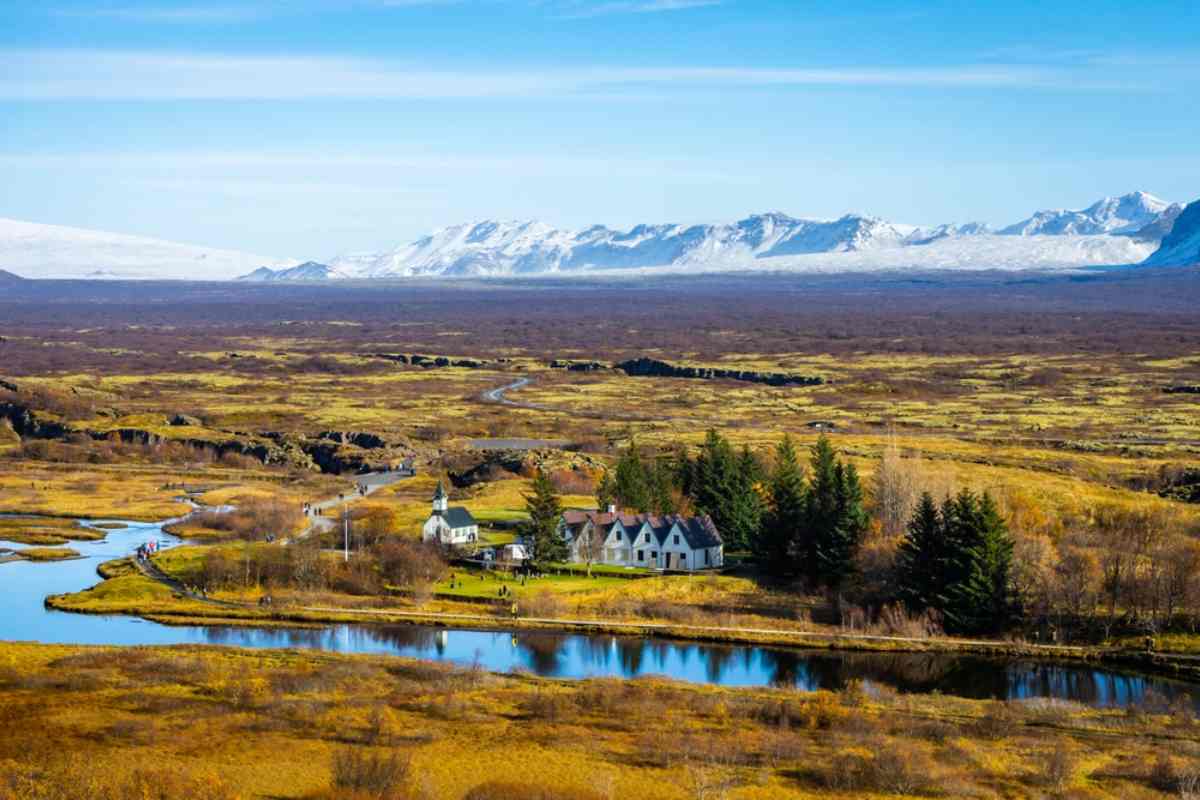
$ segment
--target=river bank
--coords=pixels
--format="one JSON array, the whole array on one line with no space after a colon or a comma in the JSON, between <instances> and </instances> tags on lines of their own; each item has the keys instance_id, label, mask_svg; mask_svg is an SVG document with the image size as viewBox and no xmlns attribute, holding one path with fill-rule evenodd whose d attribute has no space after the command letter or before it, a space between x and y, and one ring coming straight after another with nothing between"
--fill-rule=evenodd
<instances>
[{"instance_id":1,"label":"river bank","mask_svg":"<svg viewBox=\"0 0 1200 800\"><path fill-rule=\"evenodd\" d=\"M46 607L74 613L135 616L167 626L222 626L252 628L320 628L336 625L400 626L509 634L529 633L627 638L703 645L784 648L834 653L889 654L971 657L1000 660L1092 665L1155 674L1180 680L1200 681L1200 660L1189 657L1117 648L1039 645L1020 642L933 637L921 639L863 634L752 628L734 628L659 622L486 614L405 607L373 608L291 605L261 605L203 598L140 573L132 563L117 562L104 563L101 574L110 576L103 582L82 592L46 597Z\"/></svg>"},{"instance_id":2,"label":"river bank","mask_svg":"<svg viewBox=\"0 0 1200 800\"><path fill-rule=\"evenodd\" d=\"M1195 662L1096 649L1031 645L1023 643L935 638L922 639L751 626L734 627L674 622L522 613L515 618L506 610L482 611L479 605L435 601L423 607L406 600L359 599L360 607L341 606L350 596L323 596L306 603L278 601L270 605L204 597L146 565L140 566L125 554L150 538L163 543L163 558L195 559L158 526L130 522L127 528L109 530L104 540L77 542L83 559L52 564L5 564L0 600L11 613L0 625L0 639L31 639L68 644L224 644L249 647L288 646L410 656L461 664L474 662L492 671L529 670L548 677L578 678L599 675L630 678L659 672L688 680L734 685L774 685L780 681L811 690L825 685L808 677L819 673L838 681L864 673L886 684L910 686L913 691L988 693L982 696L1040 696L1123 705L1149 695L1187 696L1200 706L1200 686L1150 678L1150 674L1196 679ZM913 685L912 674L941 676Z\"/></svg>"},{"instance_id":3,"label":"river bank","mask_svg":"<svg viewBox=\"0 0 1200 800\"><path fill-rule=\"evenodd\" d=\"M743 800L881 796L1032 797L1061 796L1162 799L1179 794L1160 786L1187 778L1200 731L1193 713L1175 708L1094 709L1074 703L1000 702L933 694L901 694L859 679L801 695L790 688L736 688L651 678L569 682L391 657L285 649L177 646L132 648L0 643L0 706L10 712L0 732L0 775L37 782L41 796L269 797L330 798L352 755L387 770L391 783L428 800L461 800L465 797L548 797L583 800L629 797L663 800L721 796ZM470 794L482 786L507 786L507 794Z\"/></svg>"}]
</instances>

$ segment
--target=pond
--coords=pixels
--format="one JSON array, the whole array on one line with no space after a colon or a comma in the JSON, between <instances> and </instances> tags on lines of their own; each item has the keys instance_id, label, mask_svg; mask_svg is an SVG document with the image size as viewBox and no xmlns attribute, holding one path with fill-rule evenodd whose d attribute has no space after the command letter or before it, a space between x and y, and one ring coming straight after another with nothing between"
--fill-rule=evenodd
<instances>
[{"instance_id":1,"label":"pond","mask_svg":"<svg viewBox=\"0 0 1200 800\"><path fill-rule=\"evenodd\" d=\"M168 548L180 541L162 531L161 524L128 522L126 528L108 531L104 541L72 543L83 558L55 563L11 562L0 566L0 639L56 643L131 645L210 644L258 648L305 648L351 653L389 654L470 665L497 672L523 670L554 678L666 676L681 680L732 686L782 686L800 690L837 689L856 679L909 692L937 692L964 697L1020 699L1055 698L1104 707L1134 706L1152 697L1173 701L1181 698L1200 709L1200 686L1071 662L991 659L940 654L895 654L816 651L779 647L709 644L653 638L542 632L477 631L405 625L333 625L317 629L222 626L166 626L132 617L79 615L45 609L42 599L49 594L77 591L97 583L96 567L104 561L124 556L152 538ZM24 546L0 541L0 548L20 549Z\"/></svg>"}]
</instances>

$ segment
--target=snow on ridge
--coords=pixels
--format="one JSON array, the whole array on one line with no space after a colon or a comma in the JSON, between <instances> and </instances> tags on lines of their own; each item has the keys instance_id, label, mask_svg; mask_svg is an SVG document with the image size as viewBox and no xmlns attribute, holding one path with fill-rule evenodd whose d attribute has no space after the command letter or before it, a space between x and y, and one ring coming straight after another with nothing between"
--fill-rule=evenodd
<instances>
[{"instance_id":1,"label":"snow on ridge","mask_svg":"<svg viewBox=\"0 0 1200 800\"><path fill-rule=\"evenodd\" d=\"M1038 234L1061 235L1131 234L1154 222L1160 215L1172 208L1173 204L1142 191L1138 191L1117 197L1105 197L1085 209L1079 210L1056 209L1039 211L1027 219L1002 229L1000 234L1025 236Z\"/></svg>"},{"instance_id":2,"label":"snow on ridge","mask_svg":"<svg viewBox=\"0 0 1200 800\"><path fill-rule=\"evenodd\" d=\"M117 280L134 279L231 280L258 266L287 267L297 262L284 259L271 258L235 251L173 242L152 238L0 218L0 264L28 278L97 279Z\"/></svg>"}]
</instances>

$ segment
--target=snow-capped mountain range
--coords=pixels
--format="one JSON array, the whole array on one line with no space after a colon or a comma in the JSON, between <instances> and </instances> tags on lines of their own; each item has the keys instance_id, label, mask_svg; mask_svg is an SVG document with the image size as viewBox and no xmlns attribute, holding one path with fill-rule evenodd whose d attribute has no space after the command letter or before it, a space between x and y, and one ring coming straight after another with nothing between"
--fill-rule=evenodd
<instances>
[{"instance_id":1,"label":"snow-capped mountain range","mask_svg":"<svg viewBox=\"0 0 1200 800\"><path fill-rule=\"evenodd\" d=\"M562 230L538 221L484 221L449 227L388 251L343 254L323 262L266 258L244 253L108 233L0 219L0 267L29 278L79 278L289 281L560 274L571 275L605 272L677 272L760 271L837 272L879 270L1067 269L1093 265L1136 264L1153 255L1152 264L1187 258L1188 242L1180 239L1170 255L1158 255L1160 241L1174 241L1172 229L1188 217L1181 204L1168 203L1141 191L1097 202L1083 210L1048 210L996 231L979 222L918 227L853 213L834 220L798 219L779 212L754 215L732 223L695 225L638 225L624 232L599 225L578 231Z\"/></svg>"},{"instance_id":2,"label":"snow-capped mountain range","mask_svg":"<svg viewBox=\"0 0 1200 800\"><path fill-rule=\"evenodd\" d=\"M938 269L1045 269L1140 262L1152 254L1164 233L1148 237L1155 229L1166 229L1183 208L1140 191L1119 197L1103 199L1083 210L1045 210L996 232L984 223L946 224L926 228L889 222L875 217L851 214L832 221L794 218L777 212L751 216L733 223L701 225L639 225L625 232L598 225L581 231L562 230L538 221L483 221L449 227L387 252L342 254L323 264L310 262L291 270L260 270L244 277L249 280L373 279L440 276L455 277L593 273L603 271L684 271L783 270L821 272L915 268Z\"/></svg>"}]
</instances>

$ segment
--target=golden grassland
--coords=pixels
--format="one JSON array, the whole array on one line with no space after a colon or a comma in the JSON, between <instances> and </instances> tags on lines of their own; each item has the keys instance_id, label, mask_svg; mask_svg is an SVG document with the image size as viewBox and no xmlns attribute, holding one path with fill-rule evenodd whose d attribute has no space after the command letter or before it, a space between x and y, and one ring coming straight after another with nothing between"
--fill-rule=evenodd
<instances>
[{"instance_id":1,"label":"golden grassland","mask_svg":"<svg viewBox=\"0 0 1200 800\"><path fill-rule=\"evenodd\" d=\"M30 547L15 551L18 556L27 561L42 562L66 560L81 557L77 551L67 547Z\"/></svg>"},{"instance_id":2,"label":"golden grassland","mask_svg":"<svg viewBox=\"0 0 1200 800\"><path fill-rule=\"evenodd\" d=\"M569 800L729 798L999 797L1152 798L1176 796L1195 768L1200 729L1189 709L1094 710L1068 703L975 701L932 695L902 695L852 684L840 692L718 688L657 680L567 682L480 673L399 659L303 652L187 647L125 649L3 644L0 655L0 799L15 800L98 797L295 798L549 798Z\"/></svg>"},{"instance_id":3,"label":"golden grassland","mask_svg":"<svg viewBox=\"0 0 1200 800\"><path fill-rule=\"evenodd\" d=\"M50 546L65 544L70 541L93 541L103 539L105 535L104 531L81 526L77 521L65 518L41 517L0 517L0 540L29 545Z\"/></svg>"}]
</instances>

